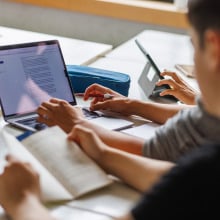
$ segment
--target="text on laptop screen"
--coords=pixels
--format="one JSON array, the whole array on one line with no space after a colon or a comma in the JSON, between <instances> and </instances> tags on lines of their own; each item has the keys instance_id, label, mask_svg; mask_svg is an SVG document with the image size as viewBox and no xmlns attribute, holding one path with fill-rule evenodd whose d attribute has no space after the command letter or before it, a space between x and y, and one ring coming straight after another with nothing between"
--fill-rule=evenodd
<instances>
[{"instance_id":1,"label":"text on laptop screen","mask_svg":"<svg viewBox=\"0 0 220 220\"><path fill-rule=\"evenodd\" d=\"M32 46L17 47L5 49L0 47L0 93L4 114L7 116L17 114L22 114L32 112L34 112L41 103L48 100L53 97L63 99L69 102L75 102L70 85L69 84L61 52L57 43L46 44L42 42L36 45L34 42Z\"/></svg>"}]
</instances>

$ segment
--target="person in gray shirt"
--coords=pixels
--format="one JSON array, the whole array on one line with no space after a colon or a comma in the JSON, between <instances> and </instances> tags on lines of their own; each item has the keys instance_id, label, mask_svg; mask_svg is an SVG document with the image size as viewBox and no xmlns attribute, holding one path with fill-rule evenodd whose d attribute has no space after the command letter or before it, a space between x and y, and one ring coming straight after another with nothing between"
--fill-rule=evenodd
<instances>
[{"instance_id":1,"label":"person in gray shirt","mask_svg":"<svg viewBox=\"0 0 220 220\"><path fill-rule=\"evenodd\" d=\"M176 116L169 119L164 125L159 127L155 132L155 136L148 140L144 143L143 152L143 156L149 157L157 159L166 160L175 162L180 156L194 149L201 145L216 142L220 142L220 118L210 114L205 110L200 98L198 100L198 105L193 108L180 111Z\"/></svg>"}]
</instances>

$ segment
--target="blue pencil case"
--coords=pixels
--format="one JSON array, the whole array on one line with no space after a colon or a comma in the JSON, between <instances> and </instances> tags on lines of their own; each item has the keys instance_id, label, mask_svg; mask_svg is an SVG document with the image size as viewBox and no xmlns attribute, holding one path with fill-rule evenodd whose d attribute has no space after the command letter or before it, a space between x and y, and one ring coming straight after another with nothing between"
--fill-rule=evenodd
<instances>
[{"instance_id":1,"label":"blue pencil case","mask_svg":"<svg viewBox=\"0 0 220 220\"><path fill-rule=\"evenodd\" d=\"M83 93L87 87L91 85L92 84L97 83L109 88L125 96L129 96L128 95L130 84L130 76L124 73L123 73L101 69L86 66L74 65L67 65L67 72L74 90L74 92L79 93Z\"/></svg>"}]
</instances>

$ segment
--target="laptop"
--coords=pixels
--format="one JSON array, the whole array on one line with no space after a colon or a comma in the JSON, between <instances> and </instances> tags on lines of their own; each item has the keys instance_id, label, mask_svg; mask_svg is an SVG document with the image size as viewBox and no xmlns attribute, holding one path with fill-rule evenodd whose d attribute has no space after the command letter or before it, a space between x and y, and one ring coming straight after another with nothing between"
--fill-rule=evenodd
<instances>
[{"instance_id":1,"label":"laptop","mask_svg":"<svg viewBox=\"0 0 220 220\"><path fill-rule=\"evenodd\" d=\"M155 83L162 79L164 79L164 77L160 75L161 72L150 55L136 38L135 41L135 42L138 47L144 55L148 61L144 68L144 69L138 80L138 82L140 86L144 92L147 97L154 100L165 100L173 102L177 102L178 100L177 98L171 95L167 95L163 96L163 97L159 95L163 90L170 89L170 86L168 85L156 86Z\"/></svg>"},{"instance_id":2,"label":"laptop","mask_svg":"<svg viewBox=\"0 0 220 220\"><path fill-rule=\"evenodd\" d=\"M77 105L77 104L72 85L69 79L60 46L57 40L49 40L45 41L18 44L14 45L0 46L0 101L2 113L5 121L16 127L35 132L35 131L44 129L47 125L38 123L36 120L37 117L36 110L41 103L48 100L53 97L66 100L72 105ZM110 118L96 113L92 113L87 110L83 110L88 118L100 125L113 130L117 130L131 126L133 123L128 120L117 118Z\"/></svg>"}]
</instances>

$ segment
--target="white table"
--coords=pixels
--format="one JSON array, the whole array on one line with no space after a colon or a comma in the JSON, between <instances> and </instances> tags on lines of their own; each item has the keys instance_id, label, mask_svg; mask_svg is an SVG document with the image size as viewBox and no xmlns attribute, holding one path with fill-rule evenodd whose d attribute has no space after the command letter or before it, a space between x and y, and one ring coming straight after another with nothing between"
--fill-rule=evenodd
<instances>
[{"instance_id":1,"label":"white table","mask_svg":"<svg viewBox=\"0 0 220 220\"><path fill-rule=\"evenodd\" d=\"M193 62L193 48L190 39L189 35L183 35L151 30L147 30L140 33L116 48L106 55L106 57L111 58L118 59L129 60L133 62L142 62L147 61L143 55L135 44L134 40L137 39L141 42L144 47L150 54L156 62L161 68L172 68L174 64L179 63L183 63L181 62L192 64Z\"/></svg>"},{"instance_id":2,"label":"white table","mask_svg":"<svg viewBox=\"0 0 220 220\"><path fill-rule=\"evenodd\" d=\"M66 64L85 65L94 61L101 56L105 55L107 52L111 51L112 47L112 45L105 44L86 41L58 36L39 33L11 28L5 27L0 26L0 45L14 44L27 42L47 40L52 40L56 39L59 40L64 57L65 62Z\"/></svg>"}]
</instances>

